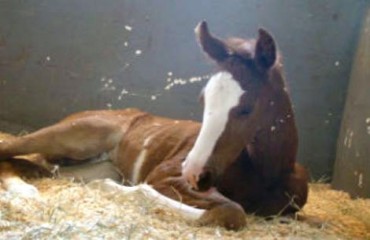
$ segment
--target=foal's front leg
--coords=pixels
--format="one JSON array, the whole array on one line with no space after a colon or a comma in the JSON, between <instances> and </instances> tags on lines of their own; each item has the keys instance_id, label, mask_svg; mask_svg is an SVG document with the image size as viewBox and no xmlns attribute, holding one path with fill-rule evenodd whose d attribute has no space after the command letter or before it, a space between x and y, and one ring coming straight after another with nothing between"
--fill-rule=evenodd
<instances>
[{"instance_id":1,"label":"foal's front leg","mask_svg":"<svg viewBox=\"0 0 370 240\"><path fill-rule=\"evenodd\" d=\"M201 225L216 226L220 226L230 230L239 230L246 225L246 220L244 211L240 205L224 197L219 192L199 193L190 191L179 188L179 184L189 185L183 180L178 181L174 179L168 178L169 181L153 185L141 184L134 186L125 186L117 183L109 179L101 180L97 180L89 183L88 186L97 189L117 194L125 194L135 192L140 192L144 194L146 198L158 204L164 205L177 212L185 218L196 222Z\"/></svg>"},{"instance_id":2,"label":"foal's front leg","mask_svg":"<svg viewBox=\"0 0 370 240\"><path fill-rule=\"evenodd\" d=\"M184 209L181 209L181 205L187 204L186 205L195 207L198 209L203 209L202 215L195 215L195 220L201 225L207 225L220 226L230 230L239 230L246 226L246 217L243 208L237 203L227 198L217 191L217 189L213 188L206 192L197 192L190 189L190 185L181 177L169 177L157 183L151 183L154 189L155 189L162 194L178 201L180 211L184 213Z\"/></svg>"},{"instance_id":3,"label":"foal's front leg","mask_svg":"<svg viewBox=\"0 0 370 240\"><path fill-rule=\"evenodd\" d=\"M106 117L97 115L91 115L60 122L52 126L46 127L28 135L12 138L0 141L0 158L3 159L18 155L22 155L34 153L40 153L49 159L66 158L77 160L82 160L90 158L112 149L116 146L122 137L123 132L120 126L113 121L109 121Z\"/></svg>"}]
</instances>

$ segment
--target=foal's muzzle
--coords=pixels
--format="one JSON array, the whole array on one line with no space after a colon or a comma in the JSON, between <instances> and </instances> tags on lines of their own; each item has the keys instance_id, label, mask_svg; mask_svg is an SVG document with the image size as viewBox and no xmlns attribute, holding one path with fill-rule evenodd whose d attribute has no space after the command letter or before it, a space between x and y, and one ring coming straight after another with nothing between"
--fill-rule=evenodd
<instances>
[{"instance_id":1,"label":"foal's muzzle","mask_svg":"<svg viewBox=\"0 0 370 240\"><path fill-rule=\"evenodd\" d=\"M185 180L186 181L190 184L193 190L200 191L206 191L216 184L216 176L215 171L210 170L212 169L203 168L197 171L192 171L188 169L183 168L183 172L182 173Z\"/></svg>"}]
</instances>

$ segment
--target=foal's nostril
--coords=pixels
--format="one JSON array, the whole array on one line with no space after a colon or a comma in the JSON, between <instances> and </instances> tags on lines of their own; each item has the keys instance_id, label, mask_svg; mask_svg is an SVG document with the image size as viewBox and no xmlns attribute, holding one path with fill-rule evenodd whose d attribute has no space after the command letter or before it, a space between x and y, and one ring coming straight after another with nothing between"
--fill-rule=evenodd
<instances>
[{"instance_id":1,"label":"foal's nostril","mask_svg":"<svg viewBox=\"0 0 370 240\"><path fill-rule=\"evenodd\" d=\"M198 189L200 191L206 191L210 189L214 184L214 179L212 175L212 172L208 170L205 170L199 177L199 179L197 183Z\"/></svg>"}]
</instances>

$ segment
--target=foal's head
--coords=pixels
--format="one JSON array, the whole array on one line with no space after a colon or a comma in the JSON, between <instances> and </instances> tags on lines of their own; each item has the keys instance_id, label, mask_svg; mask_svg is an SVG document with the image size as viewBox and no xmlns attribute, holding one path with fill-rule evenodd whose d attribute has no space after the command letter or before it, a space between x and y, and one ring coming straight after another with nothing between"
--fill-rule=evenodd
<instances>
[{"instance_id":1,"label":"foal's head","mask_svg":"<svg viewBox=\"0 0 370 240\"><path fill-rule=\"evenodd\" d=\"M212 76L205 87L202 96L204 104L203 122L199 135L192 149L183 163L182 173L186 180L196 189L205 190L201 182L212 182L222 174L226 168L235 160L242 150L254 137L259 127L261 122L265 121L264 116L268 102L263 99L267 89L271 88L270 83L276 75L276 71L280 74L280 69L276 70L277 52L274 40L270 34L264 30L260 28L257 40L249 40L234 38L223 41L211 35L205 22L200 22L196 28L195 32L200 45L207 55L217 63L219 72Z\"/></svg>"}]
</instances>

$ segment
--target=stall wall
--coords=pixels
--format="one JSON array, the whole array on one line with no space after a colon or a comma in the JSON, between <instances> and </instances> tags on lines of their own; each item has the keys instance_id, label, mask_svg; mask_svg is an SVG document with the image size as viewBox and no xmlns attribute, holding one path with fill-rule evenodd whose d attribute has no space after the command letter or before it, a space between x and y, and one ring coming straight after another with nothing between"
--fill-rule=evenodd
<instances>
[{"instance_id":1,"label":"stall wall","mask_svg":"<svg viewBox=\"0 0 370 240\"><path fill-rule=\"evenodd\" d=\"M340 135L337 144L337 152L333 180L333 186L337 189L345 190L355 197L370 197L370 7L367 16L364 20L361 37L359 41L358 47L354 58L351 76L341 128Z\"/></svg>"},{"instance_id":2,"label":"stall wall","mask_svg":"<svg viewBox=\"0 0 370 240\"><path fill-rule=\"evenodd\" d=\"M260 26L268 29L275 37L283 54L287 79L296 111L300 137L299 161L308 167L315 178L331 176L335 153L335 147L348 81L353 51L362 17L369 1L363 0L352 1L342 0L301 1L291 0L233 0L229 1L215 0L197 0L179 1L157 0L153 1L141 0L68 0L60 1L28 0L1 0L0 5L0 119L20 127L14 128L37 128L53 122L70 113L87 109L136 107L158 114L170 117L201 120L201 108L198 103L198 95L208 76L214 70L213 66L201 53L194 39L193 29L200 20L206 19L214 33L222 37L231 36L255 37Z\"/></svg>"}]
</instances>

